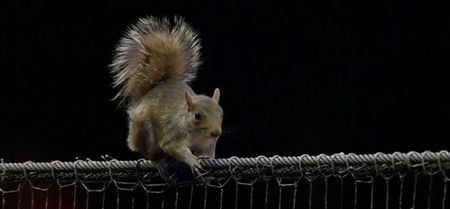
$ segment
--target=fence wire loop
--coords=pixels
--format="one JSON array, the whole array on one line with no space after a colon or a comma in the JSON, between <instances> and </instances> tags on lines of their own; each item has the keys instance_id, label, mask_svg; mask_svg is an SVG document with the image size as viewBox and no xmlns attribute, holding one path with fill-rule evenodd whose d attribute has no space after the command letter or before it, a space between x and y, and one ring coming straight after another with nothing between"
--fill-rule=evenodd
<instances>
[{"instance_id":1,"label":"fence wire loop","mask_svg":"<svg viewBox=\"0 0 450 209\"><path fill-rule=\"evenodd\" d=\"M237 182L241 177L242 173L242 167L246 165L239 165L239 158L236 156L234 156L230 158L228 162L229 162L229 170L232 175Z\"/></svg>"},{"instance_id":2,"label":"fence wire loop","mask_svg":"<svg viewBox=\"0 0 450 209\"><path fill-rule=\"evenodd\" d=\"M269 162L270 169L272 176L275 176L273 177L277 178L277 174L274 170L275 166L274 163L273 158L277 156L273 156L269 158L269 160L270 164Z\"/></svg>"},{"instance_id":3,"label":"fence wire loop","mask_svg":"<svg viewBox=\"0 0 450 209\"><path fill-rule=\"evenodd\" d=\"M142 163L146 161L146 160L142 158L138 160L137 161L135 167L135 173L137 180L137 181L141 181L143 176L141 176L141 167L140 167Z\"/></svg>"},{"instance_id":4,"label":"fence wire loop","mask_svg":"<svg viewBox=\"0 0 450 209\"><path fill-rule=\"evenodd\" d=\"M446 170L444 169L442 165L441 158L443 158L445 153L447 152L445 151L441 151L438 153L438 157L437 160L439 169L444 178L444 181L449 181L449 178L448 178Z\"/></svg>"},{"instance_id":5,"label":"fence wire loop","mask_svg":"<svg viewBox=\"0 0 450 209\"><path fill-rule=\"evenodd\" d=\"M425 173L430 176L432 176L440 172L439 165L435 166L426 166L429 167L425 169ZM435 159L439 160L439 156L436 157L436 154L429 151L425 151L422 156L424 158L429 157L429 159ZM437 162L439 162L438 160ZM430 164L429 162L428 164Z\"/></svg>"},{"instance_id":6,"label":"fence wire loop","mask_svg":"<svg viewBox=\"0 0 450 209\"><path fill-rule=\"evenodd\" d=\"M299 157L298 160L297 167L298 165L298 172L300 173L300 177L303 178L305 175L304 170L302 166L302 157L303 155Z\"/></svg>"},{"instance_id":7,"label":"fence wire loop","mask_svg":"<svg viewBox=\"0 0 450 209\"><path fill-rule=\"evenodd\" d=\"M137 188L138 184L138 183L134 181L130 183L131 182L124 182L117 179L115 179L120 177L115 177L112 170L114 165L114 163L118 163L120 162L116 159L112 159L108 161L108 170L111 181L118 190L125 191L133 191ZM118 169L119 172L122 172L127 173L126 170L122 169ZM127 177L129 177L128 174ZM129 187L126 187L127 186Z\"/></svg>"},{"instance_id":8,"label":"fence wire loop","mask_svg":"<svg viewBox=\"0 0 450 209\"><path fill-rule=\"evenodd\" d=\"M264 172L264 168L261 168L261 166L259 162L261 156L258 156L256 159L256 166L255 164L257 176L261 178L261 176L262 176L264 175L263 170Z\"/></svg>"},{"instance_id":9,"label":"fence wire loop","mask_svg":"<svg viewBox=\"0 0 450 209\"><path fill-rule=\"evenodd\" d=\"M317 173L318 169L316 166L309 168L306 171L306 168L303 164L303 169L305 172L303 173L303 177L309 182L311 183L312 182L320 176ZM314 162L314 161L310 155L305 154L300 156L300 160L302 163L305 162Z\"/></svg>"},{"instance_id":10,"label":"fence wire loop","mask_svg":"<svg viewBox=\"0 0 450 209\"><path fill-rule=\"evenodd\" d=\"M75 182L80 182L79 174L78 170L78 166L80 162L81 164L82 160L76 160L74 164L73 170L74 172L75 178Z\"/></svg>"},{"instance_id":11,"label":"fence wire loop","mask_svg":"<svg viewBox=\"0 0 450 209\"><path fill-rule=\"evenodd\" d=\"M108 161L108 172L110 179L118 189L118 185L116 180L113 176L112 168L111 168L113 163L118 161L115 159L111 159L109 160Z\"/></svg>"},{"instance_id":12,"label":"fence wire loop","mask_svg":"<svg viewBox=\"0 0 450 209\"><path fill-rule=\"evenodd\" d=\"M228 183L232 178L231 177L227 177L225 178L213 178L205 184L207 185L207 186L215 188L220 189L226 186ZM216 183L211 183L214 182Z\"/></svg>"},{"instance_id":13,"label":"fence wire loop","mask_svg":"<svg viewBox=\"0 0 450 209\"><path fill-rule=\"evenodd\" d=\"M2 176L6 174L6 167L5 169L3 165L6 163L4 163L4 159L2 158L0 158L0 166L1 164L3 168L1 174L0 172L0 176Z\"/></svg>"},{"instance_id":14,"label":"fence wire loop","mask_svg":"<svg viewBox=\"0 0 450 209\"><path fill-rule=\"evenodd\" d=\"M3 168L1 173L0 174L0 182L2 182L6 176L7 172L6 171L5 163L3 158L0 158L0 164L2 167Z\"/></svg>"},{"instance_id":15,"label":"fence wire loop","mask_svg":"<svg viewBox=\"0 0 450 209\"><path fill-rule=\"evenodd\" d=\"M233 156L227 160L228 166L228 170L230 174L233 178L236 178L235 173L235 169L232 164L234 162L232 161L239 158L235 156Z\"/></svg>"},{"instance_id":16,"label":"fence wire loop","mask_svg":"<svg viewBox=\"0 0 450 209\"><path fill-rule=\"evenodd\" d=\"M112 168L112 163L113 163L118 161L116 159L112 159L108 161L108 168L107 166L108 170L108 173L111 180L113 182L116 184L116 181L114 177L113 178L112 170L111 166Z\"/></svg>"},{"instance_id":17,"label":"fence wire loop","mask_svg":"<svg viewBox=\"0 0 450 209\"><path fill-rule=\"evenodd\" d=\"M423 173L428 175L431 176L429 172L426 168L426 163L424 158L424 154L420 155L419 153L419 157L421 161L421 164L420 165L422 168Z\"/></svg>"},{"instance_id":18,"label":"fence wire loop","mask_svg":"<svg viewBox=\"0 0 450 209\"><path fill-rule=\"evenodd\" d=\"M276 171L275 167L277 166L275 165L274 164L276 158L277 160L280 156L278 155L274 155L276 156L272 156L270 159L270 167L272 175L278 180L279 179L278 174L279 171Z\"/></svg>"},{"instance_id":19,"label":"fence wire loop","mask_svg":"<svg viewBox=\"0 0 450 209\"><path fill-rule=\"evenodd\" d=\"M349 161L357 154L351 153L350 153L345 157L346 161L347 168L352 176L354 177L355 175L355 171L359 171L361 167L361 166L354 164L356 165L350 165L350 162ZM354 167L357 166L359 167Z\"/></svg>"},{"instance_id":20,"label":"fence wire loop","mask_svg":"<svg viewBox=\"0 0 450 209\"><path fill-rule=\"evenodd\" d=\"M328 156L324 154L320 154L317 158L317 166L320 173L325 179L327 179L332 176L335 170L333 161L331 160L330 156ZM326 162L330 162L328 166L328 164L325 164L321 165L320 162L322 159L326 159ZM329 170L325 169L323 168L329 168Z\"/></svg>"},{"instance_id":21,"label":"fence wire loop","mask_svg":"<svg viewBox=\"0 0 450 209\"><path fill-rule=\"evenodd\" d=\"M23 173L24 177L27 182L31 182L31 178L30 180L28 172L27 170L27 166L28 167L30 163L33 163L30 161L26 161L25 163L24 161L24 166L22 167L23 171Z\"/></svg>"},{"instance_id":22,"label":"fence wire loop","mask_svg":"<svg viewBox=\"0 0 450 209\"><path fill-rule=\"evenodd\" d=\"M394 172L392 171L395 171L394 166L393 158L392 155L389 154L387 157L387 161L381 165L379 165L377 161L382 161L384 156L386 156L386 154L381 152L377 152L375 155L376 160L375 161L375 167L377 167L378 168L379 174L383 179L387 181L391 180L394 176Z\"/></svg>"},{"instance_id":23,"label":"fence wire loop","mask_svg":"<svg viewBox=\"0 0 450 209\"><path fill-rule=\"evenodd\" d=\"M361 163L361 165L350 166L349 169L350 174L354 180L358 183L372 183L374 179L371 177L373 176L364 171L367 170L368 166L368 164L366 163ZM354 161L357 156L357 155L353 153L351 153L347 155L347 158Z\"/></svg>"},{"instance_id":24,"label":"fence wire loop","mask_svg":"<svg viewBox=\"0 0 450 209\"><path fill-rule=\"evenodd\" d=\"M229 159L229 167L230 173L231 173L233 178L237 184L250 186L254 184L257 180L259 178L255 177L248 177L245 181L244 179L245 169L242 168L247 165L239 165L239 158L235 156L234 156ZM233 164L233 163L235 163L234 167Z\"/></svg>"},{"instance_id":25,"label":"fence wire loop","mask_svg":"<svg viewBox=\"0 0 450 209\"><path fill-rule=\"evenodd\" d=\"M411 165L412 168L415 168L420 167L424 170L425 163L423 158L422 158L421 154L415 151L412 151L407 154L407 155L410 161L414 161Z\"/></svg>"},{"instance_id":26,"label":"fence wire loop","mask_svg":"<svg viewBox=\"0 0 450 209\"><path fill-rule=\"evenodd\" d=\"M70 186L74 186L72 185L76 184L76 181L73 181L69 183L65 184L61 183L61 181L59 175L55 173L55 168L58 164L62 164L62 162L58 160L56 160L51 162L50 170L51 174L52 177L54 182L56 182L57 186L60 188L64 188Z\"/></svg>"},{"instance_id":27,"label":"fence wire loop","mask_svg":"<svg viewBox=\"0 0 450 209\"><path fill-rule=\"evenodd\" d=\"M55 164L59 163L61 161L55 160L57 161L52 161L51 164L50 170L52 178L55 180L53 181L57 181L58 178L56 177L54 169L55 168Z\"/></svg>"},{"instance_id":28,"label":"fence wire loop","mask_svg":"<svg viewBox=\"0 0 450 209\"><path fill-rule=\"evenodd\" d=\"M349 157L347 157L353 153L349 153L349 154L343 156L345 163L346 167L345 171L347 172L347 175L349 175L353 176L353 166L351 166L349 162Z\"/></svg>"},{"instance_id":29,"label":"fence wire loop","mask_svg":"<svg viewBox=\"0 0 450 209\"><path fill-rule=\"evenodd\" d=\"M339 166L336 170L336 166L335 169L333 172L335 174L332 176L336 176L341 179L342 179L349 175L348 167L349 167L348 163L345 160L345 154L341 152L342 153L336 153L331 156L331 160L333 163L333 165L335 165L343 162L344 166Z\"/></svg>"},{"instance_id":30,"label":"fence wire loop","mask_svg":"<svg viewBox=\"0 0 450 209\"><path fill-rule=\"evenodd\" d=\"M399 152L395 152L391 155L393 156L394 168L395 171L397 175L401 178L403 178L410 173L411 169L411 165L409 159L407 159L401 160L401 153ZM397 159L397 162L394 160Z\"/></svg>"},{"instance_id":31,"label":"fence wire loop","mask_svg":"<svg viewBox=\"0 0 450 209\"><path fill-rule=\"evenodd\" d=\"M279 175L283 173L281 172L277 169L274 168L277 166L273 165L273 162L280 161L282 161L280 156L276 155L277 156L273 156L271 159L272 164L271 169L273 176L277 182L278 185L282 187L285 186L294 186L301 180L302 176L302 175L292 178L286 178L282 176ZM289 171L293 168L297 168L291 172L294 172L297 170L299 171L301 170L300 166L296 166L294 165L289 168L285 168Z\"/></svg>"},{"instance_id":32,"label":"fence wire loop","mask_svg":"<svg viewBox=\"0 0 450 209\"><path fill-rule=\"evenodd\" d=\"M271 168L271 164L269 163L270 164L264 163L268 161L266 156L265 156L260 155L256 157L256 166L258 170L260 173L260 174L264 175L265 178L267 176L263 171L267 169L267 168Z\"/></svg>"},{"instance_id":33,"label":"fence wire loop","mask_svg":"<svg viewBox=\"0 0 450 209\"><path fill-rule=\"evenodd\" d=\"M269 171L272 172L272 166L270 161L266 156L259 155L256 159L256 165L258 169L259 173L260 171L259 178L263 181L269 181L270 179L270 175L267 175L267 170L271 170ZM269 163L266 162L269 161Z\"/></svg>"}]
</instances>

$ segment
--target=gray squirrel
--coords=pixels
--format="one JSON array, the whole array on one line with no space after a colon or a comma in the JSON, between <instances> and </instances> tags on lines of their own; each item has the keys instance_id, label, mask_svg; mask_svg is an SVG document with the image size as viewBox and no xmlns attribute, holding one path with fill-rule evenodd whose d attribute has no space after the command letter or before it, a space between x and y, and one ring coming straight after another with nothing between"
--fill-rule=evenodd
<instances>
[{"instance_id":1,"label":"gray squirrel","mask_svg":"<svg viewBox=\"0 0 450 209\"><path fill-rule=\"evenodd\" d=\"M217 87L211 97L194 93L189 85L191 81L195 79L200 62L200 51L201 47L197 33L180 17L175 17L173 21L166 18L144 17L132 26L120 41L115 51L114 59L111 65L111 72L114 79L113 86L119 89L115 99L120 99L120 103L126 105L129 118L129 131L127 140L129 149L140 154L148 159L157 161L168 157L172 157L185 163L197 171L201 168L200 159L215 157L216 143L222 131L223 110L219 104L220 92Z\"/></svg>"}]
</instances>

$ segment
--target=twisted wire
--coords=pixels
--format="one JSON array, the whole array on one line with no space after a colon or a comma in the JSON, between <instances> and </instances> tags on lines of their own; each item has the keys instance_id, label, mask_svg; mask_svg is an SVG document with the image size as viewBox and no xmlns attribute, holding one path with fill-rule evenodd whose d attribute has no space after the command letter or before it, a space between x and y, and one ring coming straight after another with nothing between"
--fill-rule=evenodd
<instances>
[{"instance_id":1,"label":"twisted wire","mask_svg":"<svg viewBox=\"0 0 450 209\"><path fill-rule=\"evenodd\" d=\"M259 175L280 176L299 175L312 178L313 175L354 175L371 173L375 175L380 175L384 178L394 174L403 175L411 169L431 175L437 172L441 172L445 174L450 168L450 152L445 151L435 152L426 151L421 153L412 151L407 153L396 152L387 154L383 153L368 154L340 153L329 155L322 154L315 156L306 155L282 157L278 156L269 157L263 156L248 158L233 157L229 158L204 160L201 163L202 167L207 170L209 175L216 176L238 176L242 177ZM121 161L113 159L103 161L79 160L72 162L62 162L58 161L46 162L37 162L11 163L0 161L0 181L7 179L11 180L15 179L40 178L77 178L81 176L85 179L94 179L111 178L112 171L115 177L130 177L130 173L143 172L152 172L160 174L158 164L149 160Z\"/></svg>"}]
</instances>

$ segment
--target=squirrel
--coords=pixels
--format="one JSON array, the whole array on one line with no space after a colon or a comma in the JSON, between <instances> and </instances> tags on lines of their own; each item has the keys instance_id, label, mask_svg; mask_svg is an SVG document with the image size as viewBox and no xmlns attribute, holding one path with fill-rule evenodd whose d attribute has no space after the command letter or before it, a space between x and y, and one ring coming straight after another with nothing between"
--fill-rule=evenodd
<instances>
[{"instance_id":1,"label":"squirrel","mask_svg":"<svg viewBox=\"0 0 450 209\"><path fill-rule=\"evenodd\" d=\"M189 85L196 77L198 68L201 63L200 53L201 45L197 34L184 18L176 16L172 21L167 18L158 18L149 16L139 19L137 23L131 26L126 33L120 40L115 52L110 69L113 79L113 87L118 88L118 92L114 99L120 99L120 104L126 104L129 119L129 130L127 140L128 148L132 151L138 153L149 160L156 161L170 157L185 163L193 169L201 169L200 160L215 158L216 143L222 131L223 110L219 104L220 91L217 87L211 97L195 93Z\"/></svg>"}]
</instances>

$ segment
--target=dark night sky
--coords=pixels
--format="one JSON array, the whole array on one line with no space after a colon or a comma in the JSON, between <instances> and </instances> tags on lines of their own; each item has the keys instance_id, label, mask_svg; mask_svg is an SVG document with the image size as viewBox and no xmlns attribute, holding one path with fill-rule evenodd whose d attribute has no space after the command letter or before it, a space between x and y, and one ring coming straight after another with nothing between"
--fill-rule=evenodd
<instances>
[{"instance_id":1,"label":"dark night sky","mask_svg":"<svg viewBox=\"0 0 450 209\"><path fill-rule=\"evenodd\" d=\"M450 14L448 7L427 2L333 1L299 1L292 3L261 1L226 1L206 2L168 1L89 1L70 4L38 1L26 2L15 1L0 7L0 59L2 94L1 107L0 158L10 161L74 160L75 157L97 159L104 153L120 159L136 159L140 157L127 151L125 142L127 131L125 110L110 100L116 92L110 85L112 80L108 70L114 48L127 26L146 15L162 16L183 15L198 31L202 40L204 64L193 87L197 93L211 94L215 87L222 88L221 102L225 112L224 134L218 145L218 157L272 155L330 154L338 152L370 153L379 152L439 150L448 149L450 136L450 70Z\"/></svg>"}]
</instances>

